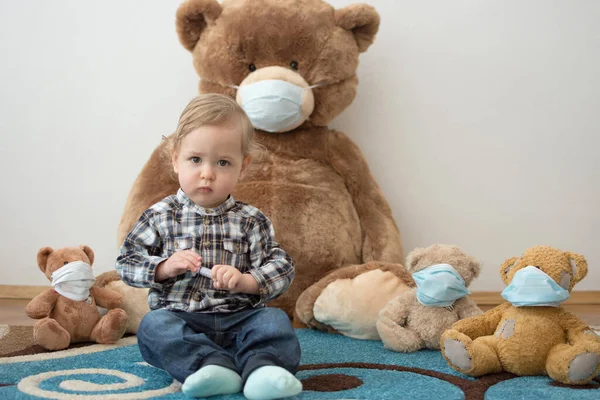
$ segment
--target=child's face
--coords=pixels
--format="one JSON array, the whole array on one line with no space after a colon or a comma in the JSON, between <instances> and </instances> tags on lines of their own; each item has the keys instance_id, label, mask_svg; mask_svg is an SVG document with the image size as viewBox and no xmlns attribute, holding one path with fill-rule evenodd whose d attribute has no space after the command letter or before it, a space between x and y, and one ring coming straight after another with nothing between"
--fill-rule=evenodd
<instances>
[{"instance_id":1,"label":"child's face","mask_svg":"<svg viewBox=\"0 0 600 400\"><path fill-rule=\"evenodd\" d=\"M211 208L216 207L225 201L234 188L239 178L243 176L245 169L250 161L250 157L243 157L242 150L242 133L240 128L234 124L224 125L206 125L196 129L183 138L179 151L172 154L172 163L182 189L194 203L205 208Z\"/></svg>"}]
</instances>

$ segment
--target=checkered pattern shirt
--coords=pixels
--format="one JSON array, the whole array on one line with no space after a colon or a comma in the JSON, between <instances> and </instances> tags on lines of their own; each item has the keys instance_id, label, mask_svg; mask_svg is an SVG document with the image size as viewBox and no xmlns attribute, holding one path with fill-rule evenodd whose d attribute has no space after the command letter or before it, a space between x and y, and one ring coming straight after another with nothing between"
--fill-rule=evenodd
<instances>
[{"instance_id":1,"label":"checkered pattern shirt","mask_svg":"<svg viewBox=\"0 0 600 400\"><path fill-rule=\"evenodd\" d=\"M217 208L203 208L195 204L180 188L177 194L170 196L155 204L145 211L125 239L116 262L116 268L124 282L133 287L150 288L148 298L150 309L164 308L194 312L232 312L251 307L258 307L284 293L292 282L295 269L291 258L275 240L273 227L269 219L257 208L235 200L231 196ZM202 256L202 267L212 268L215 264L233 265L243 273L250 273L258 282L260 294L234 293L213 288L212 280L190 271L158 283L154 281L157 265L176 252L185 249L192 249Z\"/></svg>"}]
</instances>

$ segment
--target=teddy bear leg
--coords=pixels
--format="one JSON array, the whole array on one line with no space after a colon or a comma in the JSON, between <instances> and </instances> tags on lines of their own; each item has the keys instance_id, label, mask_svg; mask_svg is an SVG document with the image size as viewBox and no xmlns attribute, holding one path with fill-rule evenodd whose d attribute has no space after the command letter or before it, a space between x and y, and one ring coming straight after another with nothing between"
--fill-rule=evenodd
<instances>
[{"instance_id":1,"label":"teddy bear leg","mask_svg":"<svg viewBox=\"0 0 600 400\"><path fill-rule=\"evenodd\" d=\"M579 343L574 345L564 344L557 345L550 350L546 363L546 371L551 378L562 383L577 385L582 385L587 383L597 376L600 372L600 343L591 343L587 345Z\"/></svg>"},{"instance_id":2,"label":"teddy bear leg","mask_svg":"<svg viewBox=\"0 0 600 400\"><path fill-rule=\"evenodd\" d=\"M125 332L127 321L127 315L125 311L121 309L112 309L104 316L99 320L92 330L90 335L90 339L101 344L112 344L119 340Z\"/></svg>"},{"instance_id":3,"label":"teddy bear leg","mask_svg":"<svg viewBox=\"0 0 600 400\"><path fill-rule=\"evenodd\" d=\"M42 319L35 324L33 330L34 342L39 345L49 350L62 350L67 348L70 344L71 336L68 331L61 326L57 321L48 317Z\"/></svg>"},{"instance_id":4,"label":"teddy bear leg","mask_svg":"<svg viewBox=\"0 0 600 400\"><path fill-rule=\"evenodd\" d=\"M400 352L415 352L424 347L424 344L420 337L414 331L404 328L397 323L386 313L384 308L381 313L378 321L376 325L377 330L386 348Z\"/></svg>"},{"instance_id":5,"label":"teddy bear leg","mask_svg":"<svg viewBox=\"0 0 600 400\"><path fill-rule=\"evenodd\" d=\"M392 299L414 286L411 276L401 264L371 262L367 264L347 266L336 270L326 276L305 290L298 298L296 303L295 316L304 324L309 327L330 332L337 332L352 338L380 340L376 327L379 311Z\"/></svg>"},{"instance_id":6,"label":"teddy bear leg","mask_svg":"<svg viewBox=\"0 0 600 400\"><path fill-rule=\"evenodd\" d=\"M485 336L477 338L473 340L467 336L453 329L447 331L442 335L441 344L441 350L443 356L451 367L458 371L470 376L480 376L491 373L501 372L503 369L498 358L496 350L497 340L494 336Z\"/></svg>"}]
</instances>

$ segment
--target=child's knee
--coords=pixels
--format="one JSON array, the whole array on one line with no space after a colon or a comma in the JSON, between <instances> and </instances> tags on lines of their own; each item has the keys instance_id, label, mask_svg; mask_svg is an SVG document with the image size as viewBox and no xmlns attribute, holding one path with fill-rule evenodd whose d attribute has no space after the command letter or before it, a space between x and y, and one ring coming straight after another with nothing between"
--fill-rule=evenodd
<instances>
[{"instance_id":1,"label":"child's knee","mask_svg":"<svg viewBox=\"0 0 600 400\"><path fill-rule=\"evenodd\" d=\"M168 311L160 309L148 312L141 320L140 325L136 334L138 336L138 340L143 340L149 336L159 331L164 330L165 326L168 326L168 319L172 318Z\"/></svg>"}]
</instances>

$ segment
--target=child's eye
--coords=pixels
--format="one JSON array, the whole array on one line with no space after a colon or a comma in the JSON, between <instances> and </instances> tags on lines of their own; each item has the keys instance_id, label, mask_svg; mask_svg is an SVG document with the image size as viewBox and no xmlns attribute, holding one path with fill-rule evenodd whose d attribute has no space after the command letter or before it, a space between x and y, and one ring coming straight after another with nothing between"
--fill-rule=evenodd
<instances>
[{"instance_id":1,"label":"child's eye","mask_svg":"<svg viewBox=\"0 0 600 400\"><path fill-rule=\"evenodd\" d=\"M191 157L190 160L192 163L196 163L196 164L201 162L203 160L199 157Z\"/></svg>"},{"instance_id":2,"label":"child's eye","mask_svg":"<svg viewBox=\"0 0 600 400\"><path fill-rule=\"evenodd\" d=\"M218 166L224 167L230 164L229 161L225 160L220 160L217 162Z\"/></svg>"}]
</instances>

